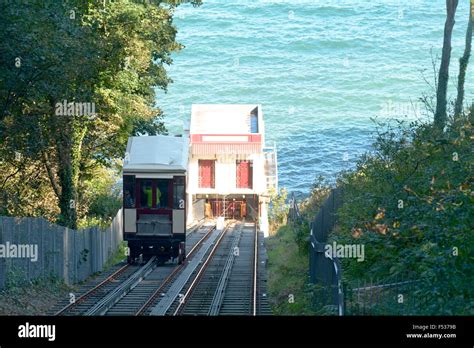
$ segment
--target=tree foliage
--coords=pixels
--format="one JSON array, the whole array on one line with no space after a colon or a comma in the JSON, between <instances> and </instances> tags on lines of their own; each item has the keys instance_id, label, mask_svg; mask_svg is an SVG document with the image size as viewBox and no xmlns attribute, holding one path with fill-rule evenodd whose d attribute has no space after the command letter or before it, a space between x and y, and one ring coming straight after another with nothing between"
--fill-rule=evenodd
<instances>
[{"instance_id":1,"label":"tree foliage","mask_svg":"<svg viewBox=\"0 0 474 348\"><path fill-rule=\"evenodd\" d=\"M365 261L361 262L351 259L343 259L344 277L350 281L377 277L385 279L403 276L412 279L421 279L430 286L420 290L430 305L424 314L471 314L474 293L471 285L474 281L474 237L473 230L474 196L472 191L474 155L472 141L474 137L474 107L467 114L449 126L447 132L441 136L431 125L416 123L408 125L400 124L397 128L388 127L380 133L375 145L375 152L360 159L356 171L343 175L339 183L345 187L344 203L339 212L340 227L331 237L341 243L361 243L365 245Z\"/></svg>"},{"instance_id":2,"label":"tree foliage","mask_svg":"<svg viewBox=\"0 0 474 348\"><path fill-rule=\"evenodd\" d=\"M173 23L173 11L182 1L145 1L119 0L113 1L47 0L43 2L1 2L0 7L0 132L0 213L5 214L45 215L71 228L77 228L78 212L86 212L80 190L99 167L111 167L115 159L122 157L129 135L167 133L162 121L163 114L156 104L155 88L166 90L171 81L166 72L166 66L172 63L171 54L183 48L176 40L176 28ZM83 113L76 105L87 105L96 112ZM68 106L67 111L58 108L58 102Z\"/></svg>"}]
</instances>

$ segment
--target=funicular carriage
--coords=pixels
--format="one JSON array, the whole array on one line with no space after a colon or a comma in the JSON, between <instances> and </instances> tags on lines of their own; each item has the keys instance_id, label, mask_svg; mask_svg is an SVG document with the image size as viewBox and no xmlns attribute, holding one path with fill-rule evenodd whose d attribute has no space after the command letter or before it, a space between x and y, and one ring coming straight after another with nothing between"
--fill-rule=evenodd
<instances>
[{"instance_id":1,"label":"funicular carriage","mask_svg":"<svg viewBox=\"0 0 474 348\"><path fill-rule=\"evenodd\" d=\"M188 139L184 137L158 136L146 136L142 137L130 137L127 146L123 169L123 210L124 240L128 242L129 251L128 262L133 263L138 256L142 255L144 260L154 255L163 262L170 260L181 263L185 257L186 215L186 174L188 158Z\"/></svg>"}]
</instances>

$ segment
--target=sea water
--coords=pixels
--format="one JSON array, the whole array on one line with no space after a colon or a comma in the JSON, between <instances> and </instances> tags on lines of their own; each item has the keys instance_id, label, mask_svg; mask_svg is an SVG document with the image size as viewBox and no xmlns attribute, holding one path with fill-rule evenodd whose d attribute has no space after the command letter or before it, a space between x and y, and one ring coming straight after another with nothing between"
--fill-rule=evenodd
<instances>
[{"instance_id":1,"label":"sea water","mask_svg":"<svg viewBox=\"0 0 474 348\"><path fill-rule=\"evenodd\" d=\"M197 8L187 5L179 6L174 20L178 30L178 41L187 47L173 56L174 62L168 69L172 81L167 94L158 91L157 104L166 114L165 122L171 134L182 132L183 120L189 119L192 103L261 103L265 120L267 143L277 142L280 186L298 193L307 193L316 176L322 175L332 182L341 170L352 168L358 156L369 150L374 138L375 125L372 118L383 120L395 117L405 119L424 118L428 117L419 99L423 94L434 95L433 59L439 67L446 13L444 0L259 0L204 0L204 4ZM469 0L460 0L453 36L453 46L449 90L451 98L455 95L459 58L463 52L469 9ZM474 90L473 60L467 73L466 99L472 102Z\"/></svg>"}]
</instances>

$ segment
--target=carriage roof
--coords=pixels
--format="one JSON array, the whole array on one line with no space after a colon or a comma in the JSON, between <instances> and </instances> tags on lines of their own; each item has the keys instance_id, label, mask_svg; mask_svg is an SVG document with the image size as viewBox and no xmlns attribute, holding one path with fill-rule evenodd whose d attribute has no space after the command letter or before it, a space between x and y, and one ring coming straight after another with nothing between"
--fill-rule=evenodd
<instances>
[{"instance_id":1,"label":"carriage roof","mask_svg":"<svg viewBox=\"0 0 474 348\"><path fill-rule=\"evenodd\" d=\"M127 147L123 168L124 172L185 172L187 169L189 145L187 137L179 137L159 135L157 136L147 136L129 137Z\"/></svg>"}]
</instances>

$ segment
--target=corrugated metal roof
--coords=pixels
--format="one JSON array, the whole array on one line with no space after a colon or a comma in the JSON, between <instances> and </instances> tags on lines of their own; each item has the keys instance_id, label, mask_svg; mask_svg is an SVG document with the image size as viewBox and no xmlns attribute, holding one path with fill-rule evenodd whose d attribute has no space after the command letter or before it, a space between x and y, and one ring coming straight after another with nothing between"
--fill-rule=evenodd
<instances>
[{"instance_id":1,"label":"corrugated metal roof","mask_svg":"<svg viewBox=\"0 0 474 348\"><path fill-rule=\"evenodd\" d=\"M162 171L187 171L189 147L187 137L176 137L159 135L157 136L148 136L130 137L128 141L124 162L123 170L128 172L133 171L141 172Z\"/></svg>"}]
</instances>

